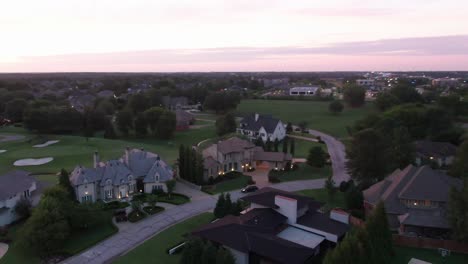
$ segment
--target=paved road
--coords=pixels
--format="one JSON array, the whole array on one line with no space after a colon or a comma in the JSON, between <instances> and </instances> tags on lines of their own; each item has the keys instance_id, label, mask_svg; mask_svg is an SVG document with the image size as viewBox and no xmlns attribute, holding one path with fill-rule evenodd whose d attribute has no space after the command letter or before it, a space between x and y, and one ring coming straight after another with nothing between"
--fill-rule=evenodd
<instances>
[{"instance_id":1,"label":"paved road","mask_svg":"<svg viewBox=\"0 0 468 264\"><path fill-rule=\"evenodd\" d=\"M195 199L191 202L183 205L172 207L154 216L145 219L139 222L125 227L116 234L79 254L63 261L63 263L72 264L80 264L84 263L93 264L109 263L147 240L165 229L184 220L204 212L213 210L216 203L217 197L208 195L202 193L195 195L192 191ZM312 180L280 183L271 186L288 191L295 191L305 189L316 189L323 188L324 184L324 179ZM233 201L245 195L238 190L230 192Z\"/></svg>"},{"instance_id":2,"label":"paved road","mask_svg":"<svg viewBox=\"0 0 468 264\"><path fill-rule=\"evenodd\" d=\"M349 181L350 177L346 170L345 164L346 160L345 148L344 144L335 138L327 134L315 130L309 129L309 133L316 136L320 136L327 146L331 161L332 161L333 179L336 185L339 185L343 181Z\"/></svg>"}]
</instances>

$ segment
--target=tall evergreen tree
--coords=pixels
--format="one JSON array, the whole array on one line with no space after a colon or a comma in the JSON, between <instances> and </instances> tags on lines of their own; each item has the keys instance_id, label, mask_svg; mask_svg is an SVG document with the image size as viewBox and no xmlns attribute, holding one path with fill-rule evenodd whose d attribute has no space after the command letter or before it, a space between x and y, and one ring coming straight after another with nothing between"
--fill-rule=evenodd
<instances>
[{"instance_id":1,"label":"tall evergreen tree","mask_svg":"<svg viewBox=\"0 0 468 264\"><path fill-rule=\"evenodd\" d=\"M393 248L392 235L389 226L385 209L383 202L379 202L373 211L372 215L367 219L366 224L366 228L368 235L370 248L371 246L370 256L374 263L390 263L393 252Z\"/></svg>"},{"instance_id":2,"label":"tall evergreen tree","mask_svg":"<svg viewBox=\"0 0 468 264\"><path fill-rule=\"evenodd\" d=\"M452 164L450 168L449 173L451 176L462 178L468 178L468 140L467 138L458 149L453 163Z\"/></svg>"},{"instance_id":3,"label":"tall evergreen tree","mask_svg":"<svg viewBox=\"0 0 468 264\"><path fill-rule=\"evenodd\" d=\"M185 162L185 157L186 159L185 152L185 147L182 143L179 147L179 155L178 162L179 176L184 179L186 179Z\"/></svg>"},{"instance_id":4,"label":"tall evergreen tree","mask_svg":"<svg viewBox=\"0 0 468 264\"><path fill-rule=\"evenodd\" d=\"M277 138L276 138L274 142L274 151L277 152L279 151L279 142Z\"/></svg>"},{"instance_id":5,"label":"tall evergreen tree","mask_svg":"<svg viewBox=\"0 0 468 264\"><path fill-rule=\"evenodd\" d=\"M413 163L415 159L415 150L412 141L411 137L406 127L396 127L393 131L392 143L390 149L390 155L394 165L393 166L392 170L398 168L403 169L408 165Z\"/></svg>"},{"instance_id":6,"label":"tall evergreen tree","mask_svg":"<svg viewBox=\"0 0 468 264\"><path fill-rule=\"evenodd\" d=\"M221 193L218 197L218 198L217 202L215 206L214 213L215 217L220 218L221 218L225 216L225 206L226 202L224 193Z\"/></svg>"},{"instance_id":7,"label":"tall evergreen tree","mask_svg":"<svg viewBox=\"0 0 468 264\"><path fill-rule=\"evenodd\" d=\"M291 138L290 147L290 152L293 157L295 153L295 139L293 138Z\"/></svg>"},{"instance_id":8,"label":"tall evergreen tree","mask_svg":"<svg viewBox=\"0 0 468 264\"><path fill-rule=\"evenodd\" d=\"M450 196L448 206L448 218L450 223L453 230L453 237L457 240L463 242L468 242L468 214L467 216L468 208L468 182L467 178L464 178L464 184L463 189L459 190L453 188L450 193Z\"/></svg>"},{"instance_id":9,"label":"tall evergreen tree","mask_svg":"<svg viewBox=\"0 0 468 264\"><path fill-rule=\"evenodd\" d=\"M267 137L267 140L265 144L266 151L272 151L272 143L269 137Z\"/></svg>"},{"instance_id":10,"label":"tall evergreen tree","mask_svg":"<svg viewBox=\"0 0 468 264\"><path fill-rule=\"evenodd\" d=\"M61 186L68 192L70 200L74 201L75 199L76 201L76 196L75 191L72 185L71 184L69 177L69 173L64 169L61 169L61 171L59 179L59 185Z\"/></svg>"},{"instance_id":11,"label":"tall evergreen tree","mask_svg":"<svg viewBox=\"0 0 468 264\"><path fill-rule=\"evenodd\" d=\"M283 140L282 152L286 154L287 152L288 154L288 137L285 137Z\"/></svg>"}]
</instances>

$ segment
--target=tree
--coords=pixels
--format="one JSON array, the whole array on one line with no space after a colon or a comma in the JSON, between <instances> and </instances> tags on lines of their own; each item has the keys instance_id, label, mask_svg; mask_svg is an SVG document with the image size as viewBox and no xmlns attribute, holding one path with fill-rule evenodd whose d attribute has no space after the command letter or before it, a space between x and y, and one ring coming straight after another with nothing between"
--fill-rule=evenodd
<instances>
[{"instance_id":1,"label":"tree","mask_svg":"<svg viewBox=\"0 0 468 264\"><path fill-rule=\"evenodd\" d=\"M226 206L226 202L224 193L221 193L218 197L218 198L217 202L215 206L214 213L215 217L220 218L224 217L226 214L225 210Z\"/></svg>"},{"instance_id":2,"label":"tree","mask_svg":"<svg viewBox=\"0 0 468 264\"><path fill-rule=\"evenodd\" d=\"M347 209L353 210L354 209L361 209L363 205L363 194L361 190L356 186L355 186L353 182L348 188L348 189L345 193L345 200Z\"/></svg>"},{"instance_id":3,"label":"tree","mask_svg":"<svg viewBox=\"0 0 468 264\"><path fill-rule=\"evenodd\" d=\"M288 153L288 137L285 137L283 140L282 152L286 154Z\"/></svg>"},{"instance_id":4,"label":"tree","mask_svg":"<svg viewBox=\"0 0 468 264\"><path fill-rule=\"evenodd\" d=\"M295 139L293 138L291 138L290 147L290 152L293 157L295 153Z\"/></svg>"},{"instance_id":5,"label":"tree","mask_svg":"<svg viewBox=\"0 0 468 264\"><path fill-rule=\"evenodd\" d=\"M159 120L161 116L164 111L164 109L160 107L151 107L144 112L145 117L150 130L152 131L153 135L156 135L157 131L157 127Z\"/></svg>"},{"instance_id":6,"label":"tree","mask_svg":"<svg viewBox=\"0 0 468 264\"><path fill-rule=\"evenodd\" d=\"M394 95L388 92L383 92L378 94L376 99L374 102L375 105L379 111L383 112L391 108L396 105L400 104L400 102L398 98Z\"/></svg>"},{"instance_id":7,"label":"tree","mask_svg":"<svg viewBox=\"0 0 468 264\"><path fill-rule=\"evenodd\" d=\"M468 218L467 214L468 210L468 182L467 178L464 178L463 188L459 190L452 188L449 199L448 208L448 219L453 231L452 233L455 239L461 242L468 242Z\"/></svg>"},{"instance_id":8,"label":"tree","mask_svg":"<svg viewBox=\"0 0 468 264\"><path fill-rule=\"evenodd\" d=\"M374 263L390 263L392 258L393 252L393 248L392 235L390 230L386 213L385 208L383 202L379 202L373 211L372 215L367 219L366 224L366 229L368 234L369 242L370 248L371 246L370 256Z\"/></svg>"},{"instance_id":9,"label":"tree","mask_svg":"<svg viewBox=\"0 0 468 264\"><path fill-rule=\"evenodd\" d=\"M468 178L468 140L465 140L462 144L458 149L454 160L450 168L449 173L452 176L462 178Z\"/></svg>"},{"instance_id":10,"label":"tree","mask_svg":"<svg viewBox=\"0 0 468 264\"><path fill-rule=\"evenodd\" d=\"M182 253L180 264L204 264L201 262L201 258L203 254L204 248L204 241L198 238L193 238L191 239L185 243Z\"/></svg>"},{"instance_id":11,"label":"tree","mask_svg":"<svg viewBox=\"0 0 468 264\"><path fill-rule=\"evenodd\" d=\"M164 111L161 115L158 122L157 127L157 134L160 139L171 139L174 134L176 126L176 117L174 112L168 111Z\"/></svg>"},{"instance_id":12,"label":"tree","mask_svg":"<svg viewBox=\"0 0 468 264\"><path fill-rule=\"evenodd\" d=\"M404 103L415 103L422 102L422 98L420 94L416 91L416 89L408 85L402 83L395 86L390 89L390 94L391 94L397 98L399 102Z\"/></svg>"},{"instance_id":13,"label":"tree","mask_svg":"<svg viewBox=\"0 0 468 264\"><path fill-rule=\"evenodd\" d=\"M333 200L336 193L335 183L332 177L328 177L326 181L325 182L325 189L327 190L328 198L331 202Z\"/></svg>"},{"instance_id":14,"label":"tree","mask_svg":"<svg viewBox=\"0 0 468 264\"><path fill-rule=\"evenodd\" d=\"M142 202L139 200L133 200L131 203L132 211L138 212L138 210L139 212L142 205Z\"/></svg>"},{"instance_id":15,"label":"tree","mask_svg":"<svg viewBox=\"0 0 468 264\"><path fill-rule=\"evenodd\" d=\"M105 125L104 138L109 139L116 139L117 137L114 127L111 121L112 120L107 119Z\"/></svg>"},{"instance_id":16,"label":"tree","mask_svg":"<svg viewBox=\"0 0 468 264\"><path fill-rule=\"evenodd\" d=\"M208 264L216 264L217 248L210 242L208 241L204 243L203 252L201 258L201 263Z\"/></svg>"},{"instance_id":17,"label":"tree","mask_svg":"<svg viewBox=\"0 0 468 264\"><path fill-rule=\"evenodd\" d=\"M306 121L302 121L300 122L299 122L298 126L300 129L303 134L305 131L306 131L308 123Z\"/></svg>"},{"instance_id":18,"label":"tree","mask_svg":"<svg viewBox=\"0 0 468 264\"><path fill-rule=\"evenodd\" d=\"M120 132L121 132L126 136L128 136L131 129L133 129L133 116L131 111L127 110L121 110L123 111L119 111L116 116L116 120L117 126Z\"/></svg>"},{"instance_id":19,"label":"tree","mask_svg":"<svg viewBox=\"0 0 468 264\"><path fill-rule=\"evenodd\" d=\"M291 122L288 122L286 128L286 133L289 134L293 132L293 126Z\"/></svg>"},{"instance_id":20,"label":"tree","mask_svg":"<svg viewBox=\"0 0 468 264\"><path fill-rule=\"evenodd\" d=\"M204 107L204 108L208 109L213 110L217 113L227 112L231 110L235 109L240 102L240 95L236 92L216 92L210 94L205 98Z\"/></svg>"},{"instance_id":21,"label":"tree","mask_svg":"<svg viewBox=\"0 0 468 264\"><path fill-rule=\"evenodd\" d=\"M225 196L225 205L224 209L225 215L227 215L231 214L233 208L233 204L232 202L230 193L226 193Z\"/></svg>"},{"instance_id":22,"label":"tree","mask_svg":"<svg viewBox=\"0 0 468 264\"><path fill-rule=\"evenodd\" d=\"M349 106L354 107L361 107L365 102L365 89L362 87L355 85L347 85L344 89L343 99Z\"/></svg>"},{"instance_id":23,"label":"tree","mask_svg":"<svg viewBox=\"0 0 468 264\"><path fill-rule=\"evenodd\" d=\"M22 197L21 197L19 201L16 204L14 208L14 210L15 214L20 218L18 219L23 219L29 217L31 214L31 210L32 206L30 200L26 198Z\"/></svg>"},{"instance_id":24,"label":"tree","mask_svg":"<svg viewBox=\"0 0 468 264\"><path fill-rule=\"evenodd\" d=\"M231 113L226 113L228 114L218 117L215 124L216 128L216 131L218 136L222 136L229 133L235 132L237 126L234 115Z\"/></svg>"},{"instance_id":25,"label":"tree","mask_svg":"<svg viewBox=\"0 0 468 264\"><path fill-rule=\"evenodd\" d=\"M171 200L172 197L171 196L173 192L176 185L176 180L173 179L173 180L166 181L166 184L168 195Z\"/></svg>"},{"instance_id":26,"label":"tree","mask_svg":"<svg viewBox=\"0 0 468 264\"><path fill-rule=\"evenodd\" d=\"M216 259L216 263L229 264L235 264L235 259L231 252L226 249L222 247L219 247L217 252Z\"/></svg>"},{"instance_id":27,"label":"tree","mask_svg":"<svg viewBox=\"0 0 468 264\"><path fill-rule=\"evenodd\" d=\"M62 168L60 173L59 182L59 186L63 187L68 193L68 195L69 199L73 201L76 200L76 196L75 191L72 185L71 184L69 177L69 173L64 169Z\"/></svg>"},{"instance_id":28,"label":"tree","mask_svg":"<svg viewBox=\"0 0 468 264\"><path fill-rule=\"evenodd\" d=\"M14 122L20 122L23 120L23 116L24 110L25 110L27 105L27 101L23 99L14 99L5 104L5 114L6 118L7 118Z\"/></svg>"},{"instance_id":29,"label":"tree","mask_svg":"<svg viewBox=\"0 0 468 264\"><path fill-rule=\"evenodd\" d=\"M148 204L154 209L156 206L158 199L157 195L153 194L149 194L151 195L148 195L147 200Z\"/></svg>"},{"instance_id":30,"label":"tree","mask_svg":"<svg viewBox=\"0 0 468 264\"><path fill-rule=\"evenodd\" d=\"M272 143L270 139L271 138L267 136L267 140L265 144L265 147L266 151L272 151Z\"/></svg>"},{"instance_id":31,"label":"tree","mask_svg":"<svg viewBox=\"0 0 468 264\"><path fill-rule=\"evenodd\" d=\"M415 159L415 150L410 136L408 130L404 127L398 127L393 130L393 132L390 149L389 154L390 154L393 165L391 168L391 170L398 168L403 169L408 165L413 163Z\"/></svg>"},{"instance_id":32,"label":"tree","mask_svg":"<svg viewBox=\"0 0 468 264\"><path fill-rule=\"evenodd\" d=\"M184 145L182 143L179 147L179 151L178 166L179 175L182 179L186 179L186 170L185 163L187 162L185 159L186 155L185 154L185 149L186 149Z\"/></svg>"},{"instance_id":33,"label":"tree","mask_svg":"<svg viewBox=\"0 0 468 264\"><path fill-rule=\"evenodd\" d=\"M148 109L149 105L148 99L145 95L141 93L138 93L133 95L129 98L128 105L129 107L135 115L143 112L147 109Z\"/></svg>"},{"instance_id":34,"label":"tree","mask_svg":"<svg viewBox=\"0 0 468 264\"><path fill-rule=\"evenodd\" d=\"M235 259L231 253L227 250L220 246L216 247L212 242L203 240L199 238L192 238L185 243L181 258L179 263L182 264L235 264Z\"/></svg>"},{"instance_id":35,"label":"tree","mask_svg":"<svg viewBox=\"0 0 468 264\"><path fill-rule=\"evenodd\" d=\"M312 147L309 151L309 153L307 157L307 164L313 167L323 168L322 167L326 164L326 154L323 149L319 146L315 146L317 147Z\"/></svg>"},{"instance_id":36,"label":"tree","mask_svg":"<svg viewBox=\"0 0 468 264\"><path fill-rule=\"evenodd\" d=\"M146 136L147 135L148 123L145 114L140 112L141 113L138 113L135 119L135 131L137 136L142 137Z\"/></svg>"},{"instance_id":37,"label":"tree","mask_svg":"<svg viewBox=\"0 0 468 264\"><path fill-rule=\"evenodd\" d=\"M278 138L276 138L273 144L274 144L274 151L277 152L279 151L279 142Z\"/></svg>"},{"instance_id":38,"label":"tree","mask_svg":"<svg viewBox=\"0 0 468 264\"><path fill-rule=\"evenodd\" d=\"M337 114L342 112L344 108L343 104L339 101L335 100L336 101L332 101L329 105L329 110L331 113L336 115Z\"/></svg>"},{"instance_id":39,"label":"tree","mask_svg":"<svg viewBox=\"0 0 468 264\"><path fill-rule=\"evenodd\" d=\"M388 161L387 154L388 147L386 143L386 139L374 129L366 129L354 134L350 144L346 149L346 153L348 160L346 164L347 169L353 179L359 183L370 184L382 179L388 171Z\"/></svg>"}]
</instances>

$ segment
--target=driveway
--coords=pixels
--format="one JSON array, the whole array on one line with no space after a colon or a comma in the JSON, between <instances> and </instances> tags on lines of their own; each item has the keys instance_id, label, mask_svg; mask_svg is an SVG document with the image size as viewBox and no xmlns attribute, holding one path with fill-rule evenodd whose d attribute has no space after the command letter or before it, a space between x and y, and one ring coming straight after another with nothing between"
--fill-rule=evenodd
<instances>
[{"instance_id":1,"label":"driveway","mask_svg":"<svg viewBox=\"0 0 468 264\"><path fill-rule=\"evenodd\" d=\"M204 212L213 210L217 200L217 196L201 195L191 202L183 205L172 207L154 216L151 216L131 225L127 225L116 234L88 249L79 254L65 260L61 263L75 264L88 263L92 264L109 263L141 244L150 238L173 225ZM295 191L305 189L314 189L323 188L324 184L324 179L312 180L280 183L270 186L288 191ZM232 200L236 200L246 195L237 190L230 192Z\"/></svg>"},{"instance_id":2,"label":"driveway","mask_svg":"<svg viewBox=\"0 0 468 264\"><path fill-rule=\"evenodd\" d=\"M260 188L265 187L270 185L268 178L269 169L259 168L256 169L256 170L249 172L244 172L245 175L248 175L252 177L252 180L256 182L256 186Z\"/></svg>"}]
</instances>

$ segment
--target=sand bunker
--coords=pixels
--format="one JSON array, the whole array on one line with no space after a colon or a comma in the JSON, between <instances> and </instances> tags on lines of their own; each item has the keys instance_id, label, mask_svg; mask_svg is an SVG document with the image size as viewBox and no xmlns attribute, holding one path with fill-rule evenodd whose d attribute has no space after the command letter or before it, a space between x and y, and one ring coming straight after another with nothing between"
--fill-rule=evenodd
<instances>
[{"instance_id":1,"label":"sand bunker","mask_svg":"<svg viewBox=\"0 0 468 264\"><path fill-rule=\"evenodd\" d=\"M8 250L9 246L8 245L4 243L0 243L0 259L5 255Z\"/></svg>"},{"instance_id":2,"label":"sand bunker","mask_svg":"<svg viewBox=\"0 0 468 264\"><path fill-rule=\"evenodd\" d=\"M8 150L0 150L0 154L6 152Z\"/></svg>"},{"instance_id":3,"label":"sand bunker","mask_svg":"<svg viewBox=\"0 0 468 264\"><path fill-rule=\"evenodd\" d=\"M16 166L33 166L42 165L50 162L54 159L51 157L45 157L47 158L31 159L33 158L27 159L23 159L15 161L13 165Z\"/></svg>"},{"instance_id":4,"label":"sand bunker","mask_svg":"<svg viewBox=\"0 0 468 264\"><path fill-rule=\"evenodd\" d=\"M59 142L59 140L50 140L52 141L48 141L42 144L34 145L33 147L37 148L41 148L46 147L50 145L55 144Z\"/></svg>"}]
</instances>

